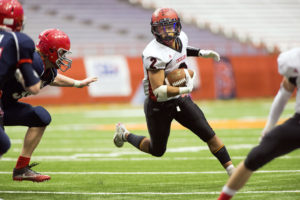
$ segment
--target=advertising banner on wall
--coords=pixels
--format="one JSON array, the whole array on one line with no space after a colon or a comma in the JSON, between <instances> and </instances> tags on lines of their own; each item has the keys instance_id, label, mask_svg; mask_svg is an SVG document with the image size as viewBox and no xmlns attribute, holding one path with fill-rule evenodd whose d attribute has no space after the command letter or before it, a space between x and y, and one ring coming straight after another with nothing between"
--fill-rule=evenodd
<instances>
[{"instance_id":1,"label":"advertising banner on wall","mask_svg":"<svg viewBox=\"0 0 300 200\"><path fill-rule=\"evenodd\" d=\"M126 58L122 56L100 56L96 57L88 57L84 58L84 62L86 71L88 77L97 76L99 81L90 85L88 89L88 92L91 97L119 96L129 96L131 93L131 86L130 75Z\"/></svg>"}]
</instances>

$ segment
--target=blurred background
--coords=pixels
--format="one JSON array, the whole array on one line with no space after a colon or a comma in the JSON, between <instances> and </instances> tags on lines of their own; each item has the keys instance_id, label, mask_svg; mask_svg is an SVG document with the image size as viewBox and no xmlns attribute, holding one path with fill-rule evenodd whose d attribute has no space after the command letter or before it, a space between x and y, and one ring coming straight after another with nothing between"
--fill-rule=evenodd
<instances>
[{"instance_id":1,"label":"blurred background","mask_svg":"<svg viewBox=\"0 0 300 200\"><path fill-rule=\"evenodd\" d=\"M276 60L279 53L292 48L300 46L300 0L184 0L50 0L22 0L26 18L24 31L37 42L39 33L48 28L58 28L68 34L71 40L71 46L73 61L72 68L64 74L77 79L83 79L87 76L99 76L99 81L88 88L79 89L46 87L40 95L25 99L32 103L55 104L63 102L67 104L81 103L110 102L141 104L144 98L141 83L143 76L143 70L141 57L143 49L153 38L150 29L150 21L153 11L160 7L173 7L178 13L182 22L183 30L189 36L189 45L203 49L211 49L217 51L223 58L218 64L211 59L195 58L189 58L190 67L198 72L196 89L193 93L194 100L207 99L221 99L271 97L276 94L281 79L278 74Z\"/></svg>"}]
</instances>

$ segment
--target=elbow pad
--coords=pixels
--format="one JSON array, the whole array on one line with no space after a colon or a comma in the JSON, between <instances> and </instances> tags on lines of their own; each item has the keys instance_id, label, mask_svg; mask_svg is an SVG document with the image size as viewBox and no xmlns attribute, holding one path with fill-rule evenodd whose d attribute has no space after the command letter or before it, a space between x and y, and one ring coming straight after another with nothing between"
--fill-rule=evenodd
<instances>
[{"instance_id":1,"label":"elbow pad","mask_svg":"<svg viewBox=\"0 0 300 200\"><path fill-rule=\"evenodd\" d=\"M153 92L156 97L158 102L165 101L168 99L167 92L167 85L161 85L161 86L157 88L154 90L153 91Z\"/></svg>"}]
</instances>

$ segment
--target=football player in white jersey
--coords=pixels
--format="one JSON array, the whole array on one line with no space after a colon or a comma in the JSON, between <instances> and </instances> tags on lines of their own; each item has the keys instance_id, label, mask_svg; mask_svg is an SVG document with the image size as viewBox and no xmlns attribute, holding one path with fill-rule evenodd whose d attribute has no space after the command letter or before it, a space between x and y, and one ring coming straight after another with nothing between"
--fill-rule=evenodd
<instances>
[{"instance_id":1,"label":"football player in white jersey","mask_svg":"<svg viewBox=\"0 0 300 200\"><path fill-rule=\"evenodd\" d=\"M209 149L214 154L230 176L234 168L229 155L222 141L217 137L207 121L202 111L191 99L189 94L193 89L193 81L195 74L192 79L186 69L188 69L187 56L201 56L207 58L213 58L218 62L220 59L219 54L211 50L202 50L188 46L188 37L181 29L181 25L180 20L176 12L170 8L157 9L152 15L151 24L151 31L155 38L148 44L143 52L144 80L143 78L144 90L147 97L144 104L144 109L150 138L133 134L128 131L122 123L116 124L116 133L114 137L114 142L117 147L121 147L127 141L140 150L155 156L160 157L165 153L172 120L174 119L197 135L201 139L208 144ZM175 87L165 84L164 81L167 74L178 68L184 68L187 79L186 87Z\"/></svg>"},{"instance_id":2,"label":"football player in white jersey","mask_svg":"<svg viewBox=\"0 0 300 200\"><path fill-rule=\"evenodd\" d=\"M279 90L272 104L267 123L262 133L263 136L259 145L252 149L245 160L239 164L235 171L223 188L222 192L217 200L229 200L235 195L236 191L242 188L246 183L254 171L260 168L272 160L278 157L286 154L300 147L300 48L296 48L289 51L284 52L280 54L277 60L279 73L284 77ZM276 124L295 88L297 88L295 114L281 125L276 126Z\"/></svg>"}]
</instances>

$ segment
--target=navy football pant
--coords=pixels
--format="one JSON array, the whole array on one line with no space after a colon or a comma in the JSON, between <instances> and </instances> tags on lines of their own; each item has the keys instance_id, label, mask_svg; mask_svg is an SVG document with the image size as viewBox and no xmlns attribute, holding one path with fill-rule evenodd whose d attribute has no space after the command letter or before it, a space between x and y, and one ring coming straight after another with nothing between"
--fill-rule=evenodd
<instances>
[{"instance_id":1,"label":"navy football pant","mask_svg":"<svg viewBox=\"0 0 300 200\"><path fill-rule=\"evenodd\" d=\"M1 156L6 153L9 149L11 144L10 141L9 137L8 137L3 128L3 126L1 126L0 129L0 156Z\"/></svg>"},{"instance_id":2,"label":"navy football pant","mask_svg":"<svg viewBox=\"0 0 300 200\"><path fill-rule=\"evenodd\" d=\"M150 146L150 153L155 156L161 156L165 153L168 139L170 132L171 123L174 118L177 121L182 125L190 130L205 142L209 141L215 134L214 132L208 123L203 113L199 107L193 102L189 96L185 96L177 99L170 100L166 102L155 102L148 98L145 101L144 106L144 110L151 141Z\"/></svg>"},{"instance_id":3,"label":"navy football pant","mask_svg":"<svg viewBox=\"0 0 300 200\"><path fill-rule=\"evenodd\" d=\"M6 133L5 134L3 123L3 112L1 106L2 108L1 98L0 101L0 156L1 156L7 152L10 147L10 140Z\"/></svg>"},{"instance_id":4,"label":"navy football pant","mask_svg":"<svg viewBox=\"0 0 300 200\"><path fill-rule=\"evenodd\" d=\"M296 114L291 118L289 119L281 125L277 126L268 133L262 140L260 144L251 150L247 157L245 161L245 166L250 170L254 171L258 169L275 158L286 154L300 147L300 114Z\"/></svg>"},{"instance_id":5,"label":"navy football pant","mask_svg":"<svg viewBox=\"0 0 300 200\"><path fill-rule=\"evenodd\" d=\"M51 121L51 117L48 111L42 107L40 106L34 107L29 104L21 102L11 102L9 103L3 103L4 117L4 126L14 126L18 125L32 127L43 127L49 125Z\"/></svg>"}]
</instances>

